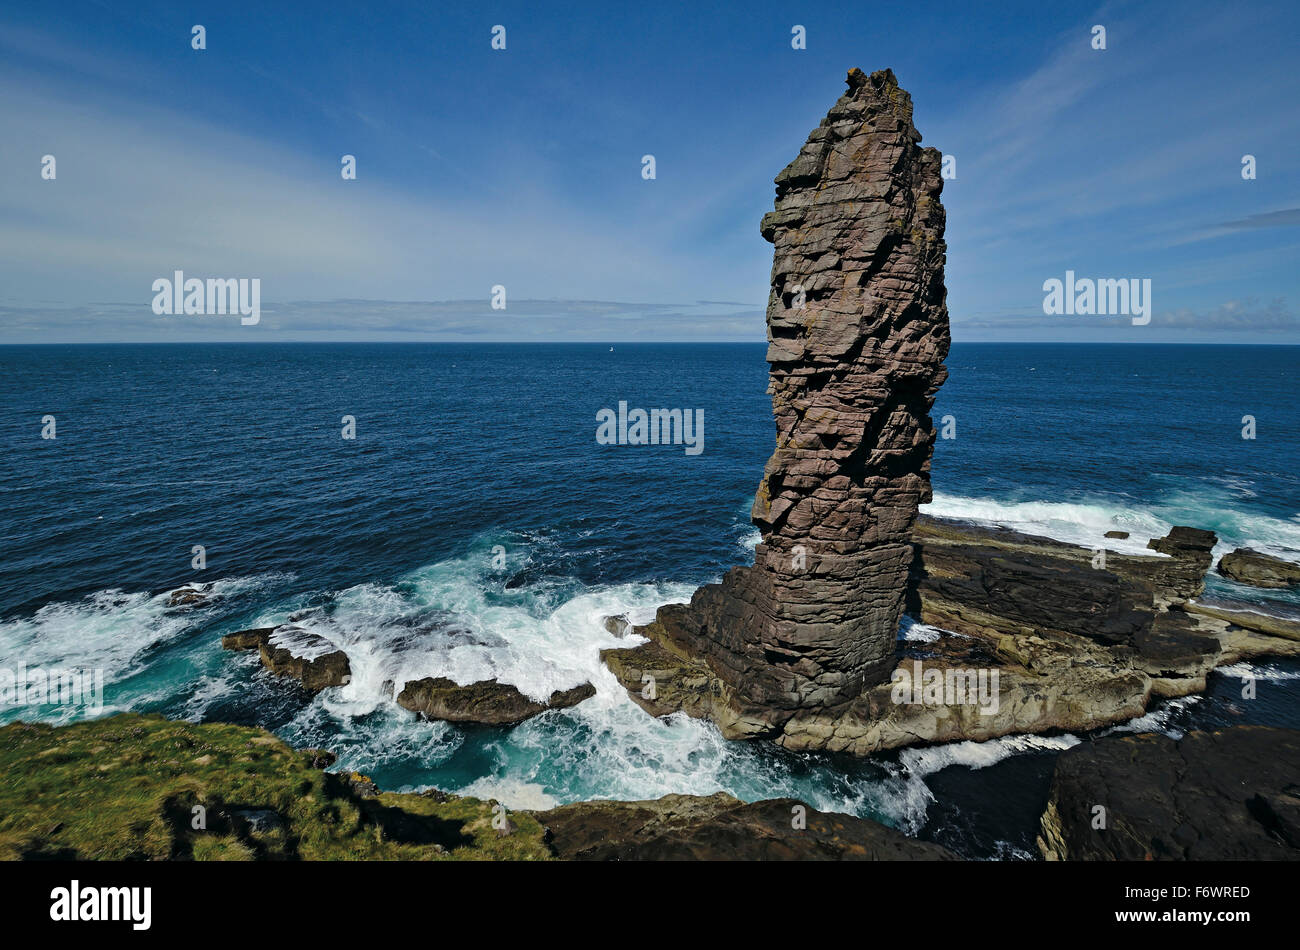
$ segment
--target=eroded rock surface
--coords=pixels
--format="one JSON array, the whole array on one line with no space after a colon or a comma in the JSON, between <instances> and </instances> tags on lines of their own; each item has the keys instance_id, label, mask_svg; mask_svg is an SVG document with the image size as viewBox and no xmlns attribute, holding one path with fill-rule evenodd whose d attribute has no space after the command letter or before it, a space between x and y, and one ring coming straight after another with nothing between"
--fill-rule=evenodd
<instances>
[{"instance_id":1,"label":"eroded rock surface","mask_svg":"<svg viewBox=\"0 0 1300 950\"><path fill-rule=\"evenodd\" d=\"M711 796L668 795L656 800L631 802L597 801L576 803L533 815L547 830L546 842L558 858L573 860L953 860L956 856L939 845L916 840L876 822L843 814L819 812L792 799L773 799L747 804L721 791Z\"/></svg>"},{"instance_id":2,"label":"eroded rock surface","mask_svg":"<svg viewBox=\"0 0 1300 950\"><path fill-rule=\"evenodd\" d=\"M1048 808L1043 817L1039 848L1048 860L1223 860L1300 859L1300 731L1256 726L1240 726L1213 732L1190 732L1178 741L1160 734L1111 736L1067 750L1056 761ZM1105 828L1096 827L1098 806L1104 809Z\"/></svg>"},{"instance_id":3,"label":"eroded rock surface","mask_svg":"<svg viewBox=\"0 0 1300 950\"><path fill-rule=\"evenodd\" d=\"M569 708L595 695L595 688L588 682L568 690L553 692L545 703L530 699L514 686L499 683L493 679L462 686L447 678L439 677L407 682L397 698L398 705L421 714L425 718L453 722L500 726L516 724L548 710Z\"/></svg>"},{"instance_id":4,"label":"eroded rock surface","mask_svg":"<svg viewBox=\"0 0 1300 950\"><path fill-rule=\"evenodd\" d=\"M1245 547L1223 555L1217 567L1219 573L1241 583L1264 588L1282 588L1300 585L1300 563L1286 561Z\"/></svg>"},{"instance_id":5,"label":"eroded rock surface","mask_svg":"<svg viewBox=\"0 0 1300 950\"><path fill-rule=\"evenodd\" d=\"M262 665L277 675L288 676L298 680L309 692L317 692L326 688L345 685L351 681L351 669L346 653L324 638L295 626L280 626L239 631L222 636L222 648L233 650L259 650Z\"/></svg>"}]
</instances>

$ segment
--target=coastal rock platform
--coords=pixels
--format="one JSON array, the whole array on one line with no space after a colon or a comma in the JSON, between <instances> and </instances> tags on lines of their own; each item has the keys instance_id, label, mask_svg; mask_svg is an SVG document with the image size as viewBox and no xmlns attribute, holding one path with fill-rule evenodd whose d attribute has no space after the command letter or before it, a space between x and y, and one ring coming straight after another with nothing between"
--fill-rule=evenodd
<instances>
[{"instance_id":1,"label":"coastal rock platform","mask_svg":"<svg viewBox=\"0 0 1300 950\"><path fill-rule=\"evenodd\" d=\"M1150 544L1159 554L1146 556L1109 553L1102 569L1093 550L1007 530L922 517L916 527L908 604L914 620L926 626L923 637L900 640L891 677L842 707L794 714L777 709L761 716L735 703L727 681L704 659L682 649L672 629L693 607L679 604L662 607L652 623L628 631L647 640L638 646L602 651L602 659L640 706L656 717L680 711L715 722L729 739L763 738L790 749L863 754L917 744L990 739L1016 733L1090 730L1141 716L1154 701L1203 691L1212 669L1257 656L1300 656L1300 640L1278 632L1288 621L1205 608L1189 599L1201 592L1214 534L1181 527Z\"/></svg>"},{"instance_id":2,"label":"coastal rock platform","mask_svg":"<svg viewBox=\"0 0 1300 950\"><path fill-rule=\"evenodd\" d=\"M1192 732L1177 740L1158 734L1111 736L1067 750L1056 760L1049 802L1043 817L1038 847L1047 860L1300 860L1300 731L1258 726L1240 726L1212 732Z\"/></svg>"}]
</instances>

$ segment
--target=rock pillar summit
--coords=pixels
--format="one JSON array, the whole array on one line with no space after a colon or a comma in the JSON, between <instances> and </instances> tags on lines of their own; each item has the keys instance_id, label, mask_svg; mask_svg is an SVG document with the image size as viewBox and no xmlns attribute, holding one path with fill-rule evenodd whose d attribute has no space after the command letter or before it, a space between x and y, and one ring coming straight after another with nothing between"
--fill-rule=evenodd
<instances>
[{"instance_id":1,"label":"rock pillar summit","mask_svg":"<svg viewBox=\"0 0 1300 950\"><path fill-rule=\"evenodd\" d=\"M848 73L848 89L808 138L797 157L777 176L775 208L762 219L761 234L775 246L767 317L771 392L777 445L765 469L751 515L762 536L754 566L733 568L720 583L699 589L689 605L668 605L644 632L670 653L706 662L731 713L759 732L798 712L839 708L890 674L913 550L909 535L921 503L930 500L929 468L935 434L928 411L947 373L943 364L950 342L944 280L945 250L940 153L920 147L909 98L889 69L867 75L857 68Z\"/></svg>"}]
</instances>

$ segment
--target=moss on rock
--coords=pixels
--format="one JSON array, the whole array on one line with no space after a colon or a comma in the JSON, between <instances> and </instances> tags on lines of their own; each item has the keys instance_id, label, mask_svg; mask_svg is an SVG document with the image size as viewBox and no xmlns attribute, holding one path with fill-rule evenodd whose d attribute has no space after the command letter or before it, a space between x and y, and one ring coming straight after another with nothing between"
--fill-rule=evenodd
<instances>
[{"instance_id":1,"label":"moss on rock","mask_svg":"<svg viewBox=\"0 0 1300 950\"><path fill-rule=\"evenodd\" d=\"M199 724L134 714L123 714L61 727L17 722L0 728L0 858L256 860L487 859L528 860L550 858L542 826L528 813L511 813L508 835L493 827L494 803L448 795L383 793L354 773L344 776L321 771L321 750L295 750L262 729L216 723Z\"/></svg>"}]
</instances>

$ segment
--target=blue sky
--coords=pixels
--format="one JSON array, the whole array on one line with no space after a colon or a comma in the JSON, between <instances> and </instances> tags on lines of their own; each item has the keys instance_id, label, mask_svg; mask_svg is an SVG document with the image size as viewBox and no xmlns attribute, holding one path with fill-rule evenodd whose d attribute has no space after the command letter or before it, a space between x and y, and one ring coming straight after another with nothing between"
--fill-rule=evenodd
<instances>
[{"instance_id":1,"label":"blue sky","mask_svg":"<svg viewBox=\"0 0 1300 950\"><path fill-rule=\"evenodd\" d=\"M923 141L956 158L957 178L946 183L949 303L954 339L1300 343L1300 74L1296 69L1300 8L1295 4L841 4L743 2L706 9L674 4L349 4L328 12L297 3L7 4L0 24L0 342L243 340L761 340L772 253L757 224L772 204L774 179L843 90L846 69L891 67L912 96ZM260 277L263 321L254 328L225 317L157 317L150 311L152 281L182 268L191 277ZM1142 328L1123 318L1044 315L1042 282L1071 269L1081 276L1151 278L1154 320ZM341 155L357 156L357 180L339 177ZM207 50L191 50L191 25L205 25ZM505 312L487 305L496 284L508 288ZM1107 27L1107 50L1090 48L1092 25ZM506 26L507 50L490 49L493 25ZM1242 180L1242 155L1256 156L1258 179ZM807 50L791 49L792 25L807 28ZM57 179L41 180L43 155L56 156ZM642 155L655 155L657 179L641 178Z\"/></svg>"}]
</instances>

